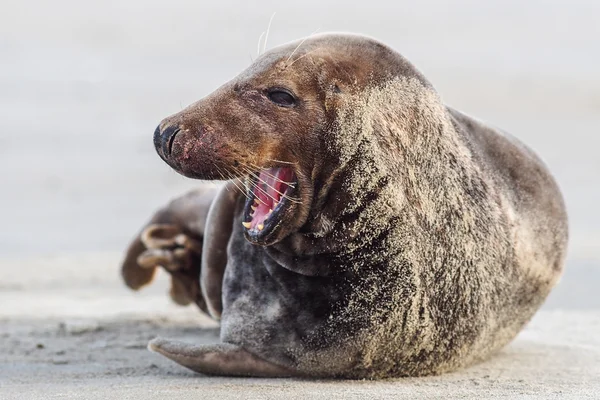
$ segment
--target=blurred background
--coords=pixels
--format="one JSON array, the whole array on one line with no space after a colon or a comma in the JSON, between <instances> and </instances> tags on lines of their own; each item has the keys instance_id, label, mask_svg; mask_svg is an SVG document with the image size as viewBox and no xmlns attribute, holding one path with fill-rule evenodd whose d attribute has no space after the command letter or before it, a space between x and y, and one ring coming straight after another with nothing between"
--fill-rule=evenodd
<instances>
[{"instance_id":1,"label":"blurred background","mask_svg":"<svg viewBox=\"0 0 600 400\"><path fill-rule=\"evenodd\" d=\"M156 208L197 184L176 174L156 156L151 138L158 121L206 95L248 66L256 56L258 39L275 11L268 48L309 35L313 32L344 31L367 34L389 44L413 62L437 88L447 104L508 131L534 149L548 165L563 190L570 216L571 236L567 268L563 281L546 304L548 308L583 308L600 306L595 286L600 282L600 159L598 155L600 118L600 3L596 0L548 1L365 1L359 6L346 1L212 1L188 0L154 1L129 0L88 2L73 0L33 1L2 0L0 19L0 219L0 259L40 258L68 254L120 252ZM15 276L20 273L8 262L0 263L0 276ZM107 273L117 274L118 264L105 266Z\"/></svg>"}]
</instances>

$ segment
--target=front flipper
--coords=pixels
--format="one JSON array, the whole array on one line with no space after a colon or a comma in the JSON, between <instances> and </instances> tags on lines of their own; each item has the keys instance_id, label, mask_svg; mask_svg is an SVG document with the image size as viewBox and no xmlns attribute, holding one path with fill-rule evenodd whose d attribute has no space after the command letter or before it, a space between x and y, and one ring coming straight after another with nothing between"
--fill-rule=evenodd
<instances>
[{"instance_id":1,"label":"front flipper","mask_svg":"<svg viewBox=\"0 0 600 400\"><path fill-rule=\"evenodd\" d=\"M220 320L222 309L222 293L223 277L227 262L227 247L232 233L235 209L240 193L230 181L219 191L208 212L206 226L204 234L200 286L209 313L215 320Z\"/></svg>"},{"instance_id":2,"label":"front flipper","mask_svg":"<svg viewBox=\"0 0 600 400\"><path fill-rule=\"evenodd\" d=\"M160 338L156 338L148 344L149 350L156 352L193 371L208 375L242 376L265 377L286 377L299 376L295 372L287 368L273 364L250 353L237 345L225 343L205 345L196 345Z\"/></svg>"}]
</instances>

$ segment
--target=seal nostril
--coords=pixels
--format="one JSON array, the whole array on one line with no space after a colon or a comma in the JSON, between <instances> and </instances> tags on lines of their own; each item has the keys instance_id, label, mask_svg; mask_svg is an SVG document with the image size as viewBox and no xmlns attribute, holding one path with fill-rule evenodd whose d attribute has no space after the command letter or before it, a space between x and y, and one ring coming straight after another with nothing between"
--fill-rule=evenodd
<instances>
[{"instance_id":1,"label":"seal nostril","mask_svg":"<svg viewBox=\"0 0 600 400\"><path fill-rule=\"evenodd\" d=\"M181 130L179 126L170 125L161 130L160 126L155 130L154 137L154 144L156 149L161 156L168 156L171 154L174 141L177 134Z\"/></svg>"},{"instance_id":2,"label":"seal nostril","mask_svg":"<svg viewBox=\"0 0 600 400\"><path fill-rule=\"evenodd\" d=\"M171 154L172 150L173 143L175 138L177 134L180 130L180 128L176 128L172 133L168 139L167 142L167 151L169 155Z\"/></svg>"}]
</instances>

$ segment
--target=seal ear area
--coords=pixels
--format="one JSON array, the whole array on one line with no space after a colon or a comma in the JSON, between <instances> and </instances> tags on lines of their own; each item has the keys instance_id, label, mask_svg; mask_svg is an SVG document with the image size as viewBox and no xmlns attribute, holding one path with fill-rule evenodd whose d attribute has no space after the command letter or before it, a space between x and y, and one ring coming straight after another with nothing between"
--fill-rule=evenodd
<instances>
[{"instance_id":1,"label":"seal ear area","mask_svg":"<svg viewBox=\"0 0 600 400\"><path fill-rule=\"evenodd\" d=\"M292 370L269 362L260 358L237 345L226 343L203 345L193 345L182 342L160 338L156 338L149 342L148 346L149 350L160 354L191 370L202 374L211 375L264 377L291 377L300 375Z\"/></svg>"},{"instance_id":2,"label":"seal ear area","mask_svg":"<svg viewBox=\"0 0 600 400\"><path fill-rule=\"evenodd\" d=\"M344 84L340 82L335 81L333 82L328 82L325 86L323 92L322 98L324 103L325 112L335 112L341 105L345 100L345 95L352 92Z\"/></svg>"}]
</instances>

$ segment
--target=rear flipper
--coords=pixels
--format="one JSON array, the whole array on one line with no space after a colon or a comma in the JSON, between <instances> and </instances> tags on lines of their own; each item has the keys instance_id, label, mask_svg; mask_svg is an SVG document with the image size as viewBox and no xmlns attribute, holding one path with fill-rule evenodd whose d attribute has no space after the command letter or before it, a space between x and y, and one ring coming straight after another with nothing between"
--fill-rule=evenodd
<instances>
[{"instance_id":1,"label":"rear flipper","mask_svg":"<svg viewBox=\"0 0 600 400\"><path fill-rule=\"evenodd\" d=\"M163 267L172 277L170 296L177 304L184 305L194 302L198 307L218 320L222 310L221 292L224 272L227 262L227 247L232 230L236 199L242 195L230 181L222 187L204 186L174 200L157 212L132 242L126 254L122 267L122 277L130 288L137 290L152 281L158 267Z\"/></svg>"},{"instance_id":2,"label":"rear flipper","mask_svg":"<svg viewBox=\"0 0 600 400\"><path fill-rule=\"evenodd\" d=\"M193 371L208 375L244 376L265 377L290 377L299 375L293 371L284 367L273 364L250 353L239 346L226 343L203 345L196 345L160 338L156 338L148 344L149 350L156 352Z\"/></svg>"}]
</instances>

